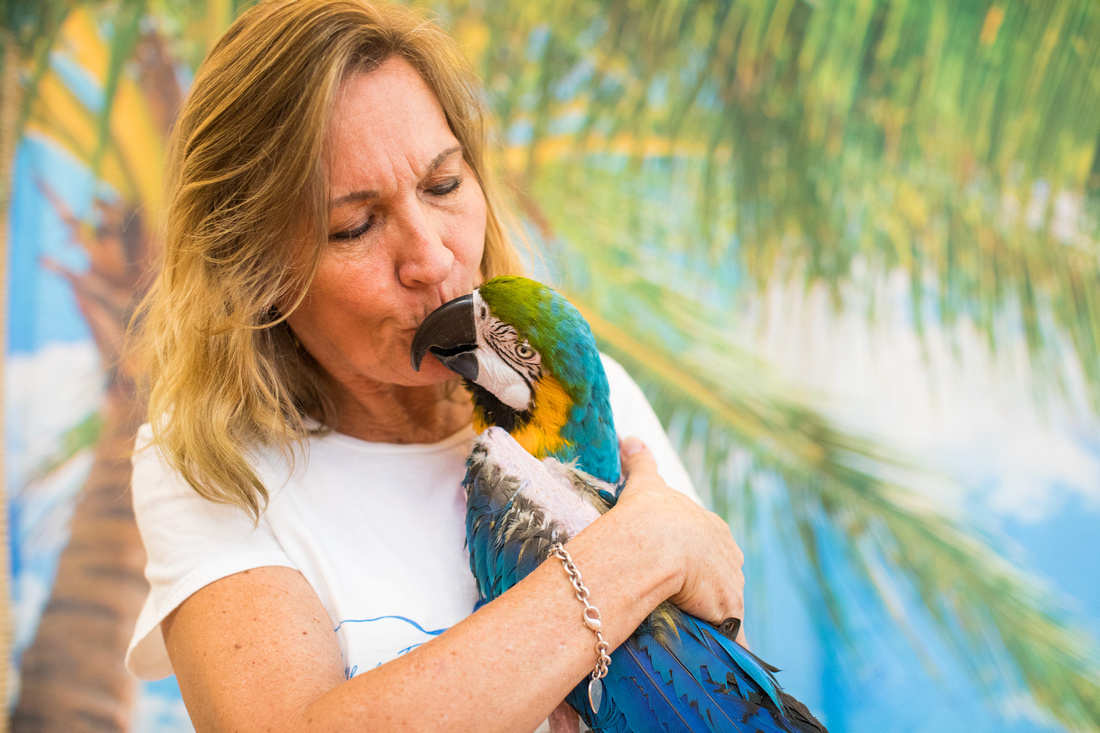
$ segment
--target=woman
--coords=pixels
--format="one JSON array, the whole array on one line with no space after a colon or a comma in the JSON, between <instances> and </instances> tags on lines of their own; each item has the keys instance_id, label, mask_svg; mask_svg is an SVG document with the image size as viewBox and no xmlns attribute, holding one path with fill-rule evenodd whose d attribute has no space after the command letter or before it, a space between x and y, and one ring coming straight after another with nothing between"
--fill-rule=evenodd
<instances>
[{"instance_id":1,"label":"woman","mask_svg":"<svg viewBox=\"0 0 1100 733\"><path fill-rule=\"evenodd\" d=\"M200 68L174 137L165 260L144 311L143 332L151 377L150 426L142 429L134 476L135 509L149 555L151 589L127 659L133 671L149 678L175 672L197 730L533 730L595 665L594 642L560 562L546 563L498 600L471 614L476 596L463 545L462 465L472 437L470 403L447 370L434 361L413 373L408 356L412 334L427 312L494 275L521 269L506 239L486 162L484 117L477 86L450 38L406 8L347 0L275 0L249 11L233 25ZM628 483L618 505L566 545L604 618L605 639L616 646L665 597L713 623L742 614L740 553L723 522L662 481L652 451L629 439L623 453ZM609 361L617 423L668 453L666 440L635 385ZM663 469L686 487L681 467L670 456Z\"/></svg>"}]
</instances>

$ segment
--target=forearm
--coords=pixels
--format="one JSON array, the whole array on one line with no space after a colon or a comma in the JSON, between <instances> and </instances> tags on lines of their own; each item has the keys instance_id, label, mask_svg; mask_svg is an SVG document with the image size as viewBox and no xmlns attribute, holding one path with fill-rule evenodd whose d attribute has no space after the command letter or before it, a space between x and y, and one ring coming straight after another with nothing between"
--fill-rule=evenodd
<instances>
[{"instance_id":1,"label":"forearm","mask_svg":"<svg viewBox=\"0 0 1100 733\"><path fill-rule=\"evenodd\" d=\"M534 729L595 665L595 637L582 623L582 608L560 562L551 559L495 601L411 653L344 681L344 663L328 614L313 588L298 571L283 567L265 567L225 577L195 592L161 623L165 642L195 726L199 731L343 731L348 729L511 731ZM617 647L661 600L667 599L696 616L715 624L743 613L741 555L725 523L658 479L647 452L624 458L628 481L615 507L566 544L602 617L604 638Z\"/></svg>"},{"instance_id":2,"label":"forearm","mask_svg":"<svg viewBox=\"0 0 1100 733\"><path fill-rule=\"evenodd\" d=\"M551 559L499 598L428 643L395 660L360 675L328 692L305 710L301 720L306 731L346 730L351 720L369 723L373 730L533 730L595 665L595 635L582 624L582 608L560 562ZM632 528L629 517L611 511L566 544L602 617L604 638L614 647L626 639L648 614L675 586L675 569L660 561L653 541Z\"/></svg>"}]
</instances>

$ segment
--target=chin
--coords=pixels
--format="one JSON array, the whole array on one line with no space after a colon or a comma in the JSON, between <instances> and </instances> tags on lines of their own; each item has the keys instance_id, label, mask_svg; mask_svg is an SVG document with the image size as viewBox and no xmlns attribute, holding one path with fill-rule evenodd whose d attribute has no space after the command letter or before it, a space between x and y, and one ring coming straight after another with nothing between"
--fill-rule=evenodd
<instances>
[{"instance_id":1,"label":"chin","mask_svg":"<svg viewBox=\"0 0 1100 733\"><path fill-rule=\"evenodd\" d=\"M407 367L409 374L414 385L422 385L437 384L455 379L458 376L452 371L443 366L434 356L428 355L421 364L421 368L419 372L412 370L411 365Z\"/></svg>"}]
</instances>

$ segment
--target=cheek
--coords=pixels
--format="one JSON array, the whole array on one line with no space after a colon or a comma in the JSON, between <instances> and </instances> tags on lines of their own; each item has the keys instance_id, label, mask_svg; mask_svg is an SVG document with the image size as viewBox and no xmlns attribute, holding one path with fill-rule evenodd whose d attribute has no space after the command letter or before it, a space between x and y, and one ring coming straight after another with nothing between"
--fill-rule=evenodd
<instances>
[{"instance_id":1,"label":"cheek","mask_svg":"<svg viewBox=\"0 0 1100 733\"><path fill-rule=\"evenodd\" d=\"M365 263L355 263L334 255L326 255L306 293L301 305L289 318L291 328L310 327L321 330L329 330L339 327L345 320L359 318L371 314L373 299L364 296L370 291L370 284L375 280Z\"/></svg>"},{"instance_id":2,"label":"cheek","mask_svg":"<svg viewBox=\"0 0 1100 733\"><path fill-rule=\"evenodd\" d=\"M367 309L377 301L379 288L383 281L381 276L392 267L392 261L379 254L380 248L374 247L361 251L335 252L325 257L310 289L308 295L330 303L337 307L353 310Z\"/></svg>"}]
</instances>

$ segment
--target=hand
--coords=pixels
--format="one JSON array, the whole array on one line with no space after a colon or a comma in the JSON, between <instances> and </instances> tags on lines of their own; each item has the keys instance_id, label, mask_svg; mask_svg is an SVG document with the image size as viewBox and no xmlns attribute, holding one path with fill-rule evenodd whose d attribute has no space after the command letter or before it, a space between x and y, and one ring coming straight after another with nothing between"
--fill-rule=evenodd
<instances>
[{"instance_id":1,"label":"hand","mask_svg":"<svg viewBox=\"0 0 1100 733\"><path fill-rule=\"evenodd\" d=\"M641 523L663 557L674 561L669 601L688 613L717 626L732 616L743 620L744 608L743 554L733 538L727 523L716 514L701 507L684 494L669 487L658 474L654 455L639 439L631 437L622 441L622 459L626 482L616 508L634 512L634 520ZM743 625L737 639L744 643Z\"/></svg>"}]
</instances>

